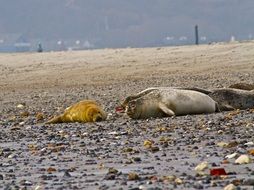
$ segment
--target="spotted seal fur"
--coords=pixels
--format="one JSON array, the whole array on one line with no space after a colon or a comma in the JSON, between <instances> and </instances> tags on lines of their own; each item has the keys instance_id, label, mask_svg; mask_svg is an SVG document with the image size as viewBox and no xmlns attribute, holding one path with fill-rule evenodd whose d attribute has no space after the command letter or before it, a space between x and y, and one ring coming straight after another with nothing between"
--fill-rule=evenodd
<instances>
[{"instance_id":1,"label":"spotted seal fur","mask_svg":"<svg viewBox=\"0 0 254 190\"><path fill-rule=\"evenodd\" d=\"M233 84L228 87L231 88L232 88L244 90L250 90L248 91L253 90L254 90L254 84L242 83L235 83L237 84Z\"/></svg>"},{"instance_id":2,"label":"spotted seal fur","mask_svg":"<svg viewBox=\"0 0 254 190\"><path fill-rule=\"evenodd\" d=\"M239 109L241 110L254 108L254 90L244 90L232 88L221 88L209 90L204 89L200 88L187 88L189 89L197 91L205 94L209 96L215 101L218 103L218 109L221 111L229 111L237 109Z\"/></svg>"},{"instance_id":3,"label":"spotted seal fur","mask_svg":"<svg viewBox=\"0 0 254 190\"><path fill-rule=\"evenodd\" d=\"M130 118L137 119L144 119L152 117L164 117L178 115L196 114L209 113L214 113L217 109L217 103L210 97L203 93L191 90L186 90L174 88L162 87L156 87L152 88L149 88L135 95L126 98L122 105L125 106L125 111Z\"/></svg>"},{"instance_id":4,"label":"spotted seal fur","mask_svg":"<svg viewBox=\"0 0 254 190\"><path fill-rule=\"evenodd\" d=\"M236 109L238 109L242 110L250 108L254 108L254 90L249 91L245 90L236 89L230 88L223 88L219 89L215 89L210 93L207 95L209 96L217 102L218 102L219 109L222 111L228 111Z\"/></svg>"}]
</instances>

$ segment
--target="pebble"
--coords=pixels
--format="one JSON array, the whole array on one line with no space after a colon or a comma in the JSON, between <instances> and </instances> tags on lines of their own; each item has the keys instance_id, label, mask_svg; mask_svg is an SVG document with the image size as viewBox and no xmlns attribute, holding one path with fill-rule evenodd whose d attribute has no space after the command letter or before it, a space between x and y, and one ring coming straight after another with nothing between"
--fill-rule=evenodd
<instances>
[{"instance_id":1,"label":"pebble","mask_svg":"<svg viewBox=\"0 0 254 190\"><path fill-rule=\"evenodd\" d=\"M210 184L211 182L211 177L210 176L206 176L203 180L202 182L205 184Z\"/></svg>"},{"instance_id":2,"label":"pebble","mask_svg":"<svg viewBox=\"0 0 254 190\"><path fill-rule=\"evenodd\" d=\"M204 171L207 167L208 169L208 163L209 162L205 161L201 163L196 166L194 170L198 172Z\"/></svg>"},{"instance_id":3,"label":"pebble","mask_svg":"<svg viewBox=\"0 0 254 190\"><path fill-rule=\"evenodd\" d=\"M10 163L2 163L3 168L4 167L8 167L13 165Z\"/></svg>"},{"instance_id":4,"label":"pebble","mask_svg":"<svg viewBox=\"0 0 254 190\"><path fill-rule=\"evenodd\" d=\"M17 158L17 155L13 154L11 154L7 157L10 159Z\"/></svg>"},{"instance_id":5,"label":"pebble","mask_svg":"<svg viewBox=\"0 0 254 190\"><path fill-rule=\"evenodd\" d=\"M243 181L243 185L253 186L254 188L254 178L250 179L246 179Z\"/></svg>"},{"instance_id":6,"label":"pebble","mask_svg":"<svg viewBox=\"0 0 254 190\"><path fill-rule=\"evenodd\" d=\"M147 189L144 185L140 185L139 188L141 190L146 190Z\"/></svg>"},{"instance_id":7,"label":"pebble","mask_svg":"<svg viewBox=\"0 0 254 190\"><path fill-rule=\"evenodd\" d=\"M212 176L216 176L227 175L227 174L224 168L214 168L210 170L210 175Z\"/></svg>"},{"instance_id":8,"label":"pebble","mask_svg":"<svg viewBox=\"0 0 254 190\"><path fill-rule=\"evenodd\" d=\"M254 156L254 149L252 149L248 151L248 155L249 154L253 156Z\"/></svg>"},{"instance_id":9,"label":"pebble","mask_svg":"<svg viewBox=\"0 0 254 190\"><path fill-rule=\"evenodd\" d=\"M71 174L67 171L65 171L63 177L68 177L66 178L71 177Z\"/></svg>"},{"instance_id":10,"label":"pebble","mask_svg":"<svg viewBox=\"0 0 254 190\"><path fill-rule=\"evenodd\" d=\"M150 140L145 140L143 144L146 148L151 148L153 144L154 143Z\"/></svg>"},{"instance_id":11,"label":"pebble","mask_svg":"<svg viewBox=\"0 0 254 190\"><path fill-rule=\"evenodd\" d=\"M237 188L234 184L230 184L225 187L224 188L223 190L236 190Z\"/></svg>"},{"instance_id":12,"label":"pebble","mask_svg":"<svg viewBox=\"0 0 254 190\"><path fill-rule=\"evenodd\" d=\"M241 179L235 179L231 181L231 184L235 184L233 185L238 186L242 184L243 180Z\"/></svg>"},{"instance_id":13,"label":"pebble","mask_svg":"<svg viewBox=\"0 0 254 190\"><path fill-rule=\"evenodd\" d=\"M132 160L136 162L141 162L141 158L139 157L133 157Z\"/></svg>"},{"instance_id":14,"label":"pebble","mask_svg":"<svg viewBox=\"0 0 254 190\"><path fill-rule=\"evenodd\" d=\"M128 174L128 180L132 181L135 180L139 180L139 178L140 178L138 174L131 172Z\"/></svg>"},{"instance_id":15,"label":"pebble","mask_svg":"<svg viewBox=\"0 0 254 190\"><path fill-rule=\"evenodd\" d=\"M252 142L248 142L243 145L252 146L254 145L254 142L250 141Z\"/></svg>"},{"instance_id":16,"label":"pebble","mask_svg":"<svg viewBox=\"0 0 254 190\"><path fill-rule=\"evenodd\" d=\"M203 185L199 183L195 182L197 183L194 183L193 187L196 189L204 189Z\"/></svg>"},{"instance_id":17,"label":"pebble","mask_svg":"<svg viewBox=\"0 0 254 190\"><path fill-rule=\"evenodd\" d=\"M21 126L22 126L26 123L23 121L18 124Z\"/></svg>"},{"instance_id":18,"label":"pebble","mask_svg":"<svg viewBox=\"0 0 254 190\"><path fill-rule=\"evenodd\" d=\"M236 159L235 162L235 163L240 164L247 164L251 163L251 158L247 155L242 155Z\"/></svg>"},{"instance_id":19,"label":"pebble","mask_svg":"<svg viewBox=\"0 0 254 190\"><path fill-rule=\"evenodd\" d=\"M231 159L237 156L237 155L236 151L235 153L225 156L225 158Z\"/></svg>"},{"instance_id":20,"label":"pebble","mask_svg":"<svg viewBox=\"0 0 254 190\"><path fill-rule=\"evenodd\" d=\"M21 182L20 180L20 184L26 186L32 186L33 185L32 182L26 180L22 180Z\"/></svg>"},{"instance_id":21,"label":"pebble","mask_svg":"<svg viewBox=\"0 0 254 190\"><path fill-rule=\"evenodd\" d=\"M28 117L30 113L28 111L24 111L20 113L20 116L23 117Z\"/></svg>"},{"instance_id":22,"label":"pebble","mask_svg":"<svg viewBox=\"0 0 254 190\"><path fill-rule=\"evenodd\" d=\"M51 173L56 172L56 169L52 167L49 167L47 170L48 173Z\"/></svg>"},{"instance_id":23,"label":"pebble","mask_svg":"<svg viewBox=\"0 0 254 190\"><path fill-rule=\"evenodd\" d=\"M108 174L117 174L118 172L118 170L114 168L109 168L108 170Z\"/></svg>"},{"instance_id":24,"label":"pebble","mask_svg":"<svg viewBox=\"0 0 254 190\"><path fill-rule=\"evenodd\" d=\"M19 104L18 103L17 108L22 109L25 107L23 104Z\"/></svg>"},{"instance_id":25,"label":"pebble","mask_svg":"<svg viewBox=\"0 0 254 190\"><path fill-rule=\"evenodd\" d=\"M150 148L151 152L156 152L160 150L159 147L155 146L153 146ZM160 160L159 158L158 160Z\"/></svg>"},{"instance_id":26,"label":"pebble","mask_svg":"<svg viewBox=\"0 0 254 190\"><path fill-rule=\"evenodd\" d=\"M45 117L43 113L39 112L36 114L36 120L38 121L42 121Z\"/></svg>"},{"instance_id":27,"label":"pebble","mask_svg":"<svg viewBox=\"0 0 254 190\"><path fill-rule=\"evenodd\" d=\"M106 180L115 180L115 176L116 178L115 174L107 173L109 174L105 174L107 175L103 178Z\"/></svg>"},{"instance_id":28,"label":"pebble","mask_svg":"<svg viewBox=\"0 0 254 190\"><path fill-rule=\"evenodd\" d=\"M43 190L43 186L38 185L33 189L36 190Z\"/></svg>"},{"instance_id":29,"label":"pebble","mask_svg":"<svg viewBox=\"0 0 254 190\"><path fill-rule=\"evenodd\" d=\"M176 177L175 182L177 185L183 184L183 180L179 178L177 178Z\"/></svg>"},{"instance_id":30,"label":"pebble","mask_svg":"<svg viewBox=\"0 0 254 190\"><path fill-rule=\"evenodd\" d=\"M225 147L229 144L225 142L220 142L216 144L220 147Z\"/></svg>"}]
</instances>

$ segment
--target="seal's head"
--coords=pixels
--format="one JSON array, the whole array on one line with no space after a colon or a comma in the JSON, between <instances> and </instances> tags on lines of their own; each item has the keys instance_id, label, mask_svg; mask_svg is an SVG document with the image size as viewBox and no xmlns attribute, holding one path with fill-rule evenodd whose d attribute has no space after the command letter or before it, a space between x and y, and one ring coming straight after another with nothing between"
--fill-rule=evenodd
<instances>
[{"instance_id":1,"label":"seal's head","mask_svg":"<svg viewBox=\"0 0 254 190\"><path fill-rule=\"evenodd\" d=\"M93 106L95 107L90 107L88 111L87 109L87 117L89 121L94 122L102 121L106 120L107 114L101 109L98 108L100 107L97 107Z\"/></svg>"},{"instance_id":2,"label":"seal's head","mask_svg":"<svg viewBox=\"0 0 254 190\"><path fill-rule=\"evenodd\" d=\"M137 99L135 100L129 101L127 105L126 104L126 108L125 112L126 112L128 116L134 119L138 119L140 117L141 113L141 101Z\"/></svg>"}]
</instances>

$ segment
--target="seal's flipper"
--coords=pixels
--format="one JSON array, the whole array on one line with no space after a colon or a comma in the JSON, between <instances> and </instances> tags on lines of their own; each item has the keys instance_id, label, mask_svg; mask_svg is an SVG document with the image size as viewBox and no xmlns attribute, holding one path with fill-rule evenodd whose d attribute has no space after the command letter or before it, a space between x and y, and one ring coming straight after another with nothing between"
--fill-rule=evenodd
<instances>
[{"instance_id":1,"label":"seal's flipper","mask_svg":"<svg viewBox=\"0 0 254 190\"><path fill-rule=\"evenodd\" d=\"M221 112L220 106L219 106L218 102L215 102L215 107L216 105L215 112Z\"/></svg>"},{"instance_id":2,"label":"seal's flipper","mask_svg":"<svg viewBox=\"0 0 254 190\"><path fill-rule=\"evenodd\" d=\"M162 112L169 116L174 116L175 114L172 110L168 108L165 104L159 103L159 107Z\"/></svg>"},{"instance_id":3,"label":"seal's flipper","mask_svg":"<svg viewBox=\"0 0 254 190\"><path fill-rule=\"evenodd\" d=\"M49 124L62 123L63 122L62 119L62 115L58 116L56 116L49 120L50 121L45 122L45 124Z\"/></svg>"}]
</instances>

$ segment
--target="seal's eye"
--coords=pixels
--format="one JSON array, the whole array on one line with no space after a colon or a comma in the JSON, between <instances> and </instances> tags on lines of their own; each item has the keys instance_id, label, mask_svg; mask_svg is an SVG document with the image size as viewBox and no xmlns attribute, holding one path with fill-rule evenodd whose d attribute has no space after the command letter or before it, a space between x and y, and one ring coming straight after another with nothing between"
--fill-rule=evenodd
<instances>
[{"instance_id":1,"label":"seal's eye","mask_svg":"<svg viewBox=\"0 0 254 190\"><path fill-rule=\"evenodd\" d=\"M133 110L136 108L136 102L133 101L129 103L129 107L132 111Z\"/></svg>"}]
</instances>

